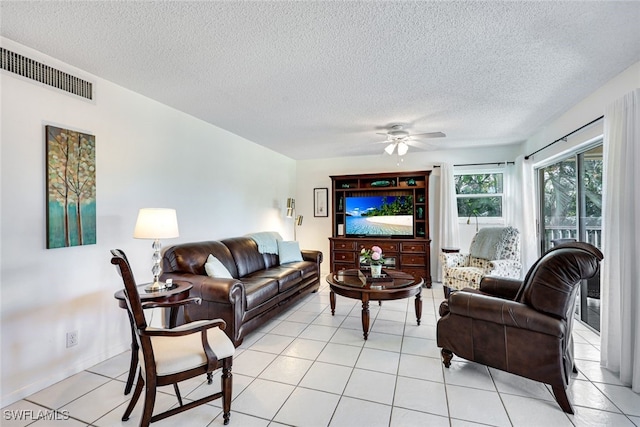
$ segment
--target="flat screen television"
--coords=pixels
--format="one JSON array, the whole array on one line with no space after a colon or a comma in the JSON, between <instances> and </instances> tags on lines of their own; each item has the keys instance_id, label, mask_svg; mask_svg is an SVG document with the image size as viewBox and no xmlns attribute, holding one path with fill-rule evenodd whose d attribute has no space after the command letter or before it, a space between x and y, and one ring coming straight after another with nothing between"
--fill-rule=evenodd
<instances>
[{"instance_id":1,"label":"flat screen television","mask_svg":"<svg viewBox=\"0 0 640 427\"><path fill-rule=\"evenodd\" d=\"M377 196L363 196L345 197L345 235L350 236L376 236L399 237L413 237L413 196L406 196L375 195Z\"/></svg>"}]
</instances>

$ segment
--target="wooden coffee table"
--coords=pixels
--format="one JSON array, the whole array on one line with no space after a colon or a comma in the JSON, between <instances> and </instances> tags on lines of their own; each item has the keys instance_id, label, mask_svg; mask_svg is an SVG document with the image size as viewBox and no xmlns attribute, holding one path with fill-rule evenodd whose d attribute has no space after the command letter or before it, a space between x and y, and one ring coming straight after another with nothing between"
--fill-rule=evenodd
<instances>
[{"instance_id":1,"label":"wooden coffee table","mask_svg":"<svg viewBox=\"0 0 640 427\"><path fill-rule=\"evenodd\" d=\"M332 315L335 315L336 294L349 298L357 299L362 301L362 323L364 340L368 338L370 318L369 307L369 300L378 301L403 299L415 296L415 309L418 326L420 325L422 309L421 291L424 283L423 278L417 279L412 275L398 270L383 270L383 277L377 278L372 278L370 272L366 270L343 270L329 274L326 279L330 286L330 302Z\"/></svg>"}]
</instances>

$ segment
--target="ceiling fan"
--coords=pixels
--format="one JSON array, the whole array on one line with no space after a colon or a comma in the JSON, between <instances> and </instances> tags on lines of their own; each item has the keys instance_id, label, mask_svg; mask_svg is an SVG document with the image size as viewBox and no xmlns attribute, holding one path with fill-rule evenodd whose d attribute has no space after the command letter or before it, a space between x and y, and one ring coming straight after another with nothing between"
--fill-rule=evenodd
<instances>
[{"instance_id":1,"label":"ceiling fan","mask_svg":"<svg viewBox=\"0 0 640 427\"><path fill-rule=\"evenodd\" d=\"M408 152L409 145L416 146L423 146L420 142L414 139L427 138L437 138L447 136L441 132L434 132L414 134L410 134L408 131L404 130L402 125L397 124L391 126L387 132L378 134L387 136L387 139L380 143L388 143L384 150L387 154L392 155L397 148L397 155L402 156Z\"/></svg>"}]
</instances>

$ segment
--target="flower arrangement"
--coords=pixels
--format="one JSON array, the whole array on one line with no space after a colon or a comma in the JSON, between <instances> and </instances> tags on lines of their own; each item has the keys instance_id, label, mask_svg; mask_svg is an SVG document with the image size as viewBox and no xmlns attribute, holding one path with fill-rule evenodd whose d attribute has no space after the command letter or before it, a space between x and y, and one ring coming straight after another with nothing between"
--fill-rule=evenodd
<instances>
[{"instance_id":1,"label":"flower arrangement","mask_svg":"<svg viewBox=\"0 0 640 427\"><path fill-rule=\"evenodd\" d=\"M380 265L384 264L384 257L382 251L382 249L378 246L373 245L370 249L363 248L360 253L361 257L365 260L371 265Z\"/></svg>"}]
</instances>

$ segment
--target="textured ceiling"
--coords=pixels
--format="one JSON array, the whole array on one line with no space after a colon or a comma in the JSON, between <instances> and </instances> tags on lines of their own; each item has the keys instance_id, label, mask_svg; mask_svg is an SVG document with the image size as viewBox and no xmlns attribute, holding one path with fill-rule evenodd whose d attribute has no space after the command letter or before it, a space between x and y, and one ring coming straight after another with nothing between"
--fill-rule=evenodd
<instances>
[{"instance_id":1,"label":"textured ceiling","mask_svg":"<svg viewBox=\"0 0 640 427\"><path fill-rule=\"evenodd\" d=\"M447 138L427 140L429 150L520 143L632 64L640 60L640 2L587 1L520 2L425 2L397 1L315 2L238 2L139 2L75 1L17 2L1 1L1 35L211 123L295 159L382 154L381 128L398 122L406 125L411 132L445 132Z\"/></svg>"}]
</instances>

